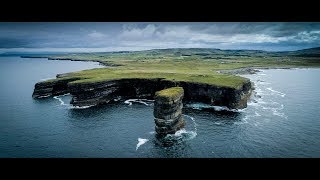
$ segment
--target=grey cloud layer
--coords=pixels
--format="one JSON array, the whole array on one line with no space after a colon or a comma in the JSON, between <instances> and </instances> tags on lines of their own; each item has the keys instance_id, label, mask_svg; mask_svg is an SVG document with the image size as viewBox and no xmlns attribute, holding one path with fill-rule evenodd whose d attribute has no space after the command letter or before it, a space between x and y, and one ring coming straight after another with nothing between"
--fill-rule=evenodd
<instances>
[{"instance_id":1,"label":"grey cloud layer","mask_svg":"<svg viewBox=\"0 0 320 180\"><path fill-rule=\"evenodd\" d=\"M154 48L193 47L218 48L225 49L251 49L274 50L292 50L320 46L320 23L0 23L0 48L95 48L101 50L101 48L112 49L119 49L123 48L127 50L148 49Z\"/></svg>"}]
</instances>

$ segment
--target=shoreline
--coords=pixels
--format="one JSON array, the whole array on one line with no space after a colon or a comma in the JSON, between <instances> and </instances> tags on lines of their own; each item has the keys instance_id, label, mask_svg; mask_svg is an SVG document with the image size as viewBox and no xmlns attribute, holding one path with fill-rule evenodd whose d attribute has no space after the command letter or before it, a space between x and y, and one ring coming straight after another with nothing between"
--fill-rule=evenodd
<instances>
[{"instance_id":1,"label":"shoreline","mask_svg":"<svg viewBox=\"0 0 320 180\"><path fill-rule=\"evenodd\" d=\"M229 90L229 88L221 88L215 85L180 81L174 81L174 85L171 85L173 82L163 84L158 81L154 83L152 79L144 78L134 78L131 80L127 78L115 80L108 80L100 82L96 82L89 85L85 83L81 85L71 84L73 81L80 80L79 78L72 79L60 79L58 78L68 77L70 73L56 74L57 82L38 82L35 86L33 96L34 98L45 97L52 95L59 95L67 92L71 93L73 97L70 103L76 106L82 106L104 104L112 100L114 95L127 96L131 98L138 98L146 96L151 98L155 91L154 90L160 90L163 88L157 87L160 85L166 87L176 86L178 84L182 85L188 92L188 100L196 100L194 101L219 106L226 106L232 109L241 109L246 108L248 99L252 96L252 92L254 88L254 84L252 83L249 89L242 87L238 90ZM309 67L280 67L247 67L235 69L216 71L220 73L236 75L257 74L260 70L269 69L288 69L311 68ZM45 57L49 60L64 60L73 61L96 62L105 66L117 66L119 65L109 64L109 62L103 62L100 60L84 60L68 58L59 58ZM155 88L149 92L141 84L148 84ZM134 82L133 90L126 84L132 84ZM129 90L131 94L124 93L124 89ZM224 95L226 94L233 98L229 99ZM217 93L221 95L214 95L212 95ZM121 82L124 81L130 81L131 82ZM28 56L28 58L34 58L29 56ZM191 92L195 90L197 92Z\"/></svg>"},{"instance_id":2,"label":"shoreline","mask_svg":"<svg viewBox=\"0 0 320 180\"><path fill-rule=\"evenodd\" d=\"M302 66L298 67L247 67L234 69L226 70L220 70L215 72L222 74L239 75L257 74L258 73L262 71L260 70L264 70L281 69L291 70L300 69L320 69L320 67L305 67Z\"/></svg>"},{"instance_id":3,"label":"shoreline","mask_svg":"<svg viewBox=\"0 0 320 180\"><path fill-rule=\"evenodd\" d=\"M258 70L279 69L315 69L320 68L320 67L306 66L288 67L284 66L274 67L268 67L250 66L246 67L233 69L229 69L214 71L220 74L242 75L251 74L255 74L260 71ZM123 65L115 64L109 62L98 60L88 60L82 59L84 60L79 59L65 58L57 58L45 56L19 56L22 58L46 58L49 60L56 60L75 61L93 62L97 62L101 65L107 67L114 67L121 66Z\"/></svg>"},{"instance_id":4,"label":"shoreline","mask_svg":"<svg viewBox=\"0 0 320 180\"><path fill-rule=\"evenodd\" d=\"M47 60L56 60L71 61L75 61L90 62L98 62L100 66L101 65L107 67L111 67L120 66L122 65L118 65L102 61L98 60L82 60L78 59L64 58L54 58L46 56L20 56L20 58L47 58Z\"/></svg>"}]
</instances>

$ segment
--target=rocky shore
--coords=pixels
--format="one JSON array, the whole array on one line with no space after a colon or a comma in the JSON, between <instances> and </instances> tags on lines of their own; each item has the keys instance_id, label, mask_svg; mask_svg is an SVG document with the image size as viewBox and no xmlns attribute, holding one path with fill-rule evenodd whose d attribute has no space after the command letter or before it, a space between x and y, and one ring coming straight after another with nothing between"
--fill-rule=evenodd
<instances>
[{"instance_id":1,"label":"rocky shore","mask_svg":"<svg viewBox=\"0 0 320 180\"><path fill-rule=\"evenodd\" d=\"M293 69L289 67L244 67L246 68L242 68L227 70L221 70L216 72L226 74L240 75L251 74L256 74L258 72L262 72L258 69Z\"/></svg>"},{"instance_id":2,"label":"rocky shore","mask_svg":"<svg viewBox=\"0 0 320 180\"><path fill-rule=\"evenodd\" d=\"M160 78L140 79L118 79L98 82L90 83L69 83L79 79L75 78L69 78L65 75L57 75L57 79L53 80L36 83L32 98L41 98L69 93L72 95L72 99L70 103L76 106L92 106L107 103L116 99L138 98L153 99L156 92L167 88L179 86L184 89L184 101L193 102L200 102L212 105L221 106L225 106L231 109L241 109L247 107L247 101L251 94L253 86L249 79L242 87L238 89L227 87L220 87L212 85L200 83L179 81L171 81Z\"/></svg>"}]
</instances>

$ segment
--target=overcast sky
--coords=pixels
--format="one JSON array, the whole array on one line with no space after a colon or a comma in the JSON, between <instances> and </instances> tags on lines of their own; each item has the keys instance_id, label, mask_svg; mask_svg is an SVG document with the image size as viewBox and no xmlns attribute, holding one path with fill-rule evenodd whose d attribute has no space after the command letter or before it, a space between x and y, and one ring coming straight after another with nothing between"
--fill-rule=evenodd
<instances>
[{"instance_id":1,"label":"overcast sky","mask_svg":"<svg viewBox=\"0 0 320 180\"><path fill-rule=\"evenodd\" d=\"M281 51L302 49L320 46L320 23L230 23L145 23L104 23L100 22L94 23L86 23L82 22L72 23L68 22L58 23L35 23L25 22L23 23L0 23L0 53L16 51L60 51L75 52L110 51L133 50L139 50L161 48L208 48L231 49L252 49L274 51Z\"/></svg>"}]
</instances>

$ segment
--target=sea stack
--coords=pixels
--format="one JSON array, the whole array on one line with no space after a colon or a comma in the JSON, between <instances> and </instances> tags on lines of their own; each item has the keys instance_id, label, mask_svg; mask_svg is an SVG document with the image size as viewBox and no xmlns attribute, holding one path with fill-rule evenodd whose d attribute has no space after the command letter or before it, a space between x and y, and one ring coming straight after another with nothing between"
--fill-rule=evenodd
<instances>
[{"instance_id":1,"label":"sea stack","mask_svg":"<svg viewBox=\"0 0 320 180\"><path fill-rule=\"evenodd\" d=\"M154 113L155 121L156 127L155 125L155 130L158 136L164 136L168 134L173 134L185 126L185 122L182 117L182 111L183 105L182 101L184 94L184 89L181 87L173 87L171 88L165 89L160 91L156 91L154 99L155 99L154 106Z\"/></svg>"}]
</instances>

